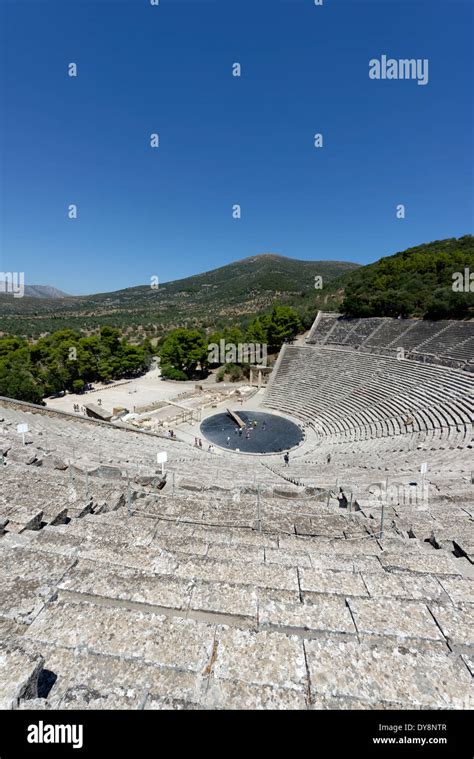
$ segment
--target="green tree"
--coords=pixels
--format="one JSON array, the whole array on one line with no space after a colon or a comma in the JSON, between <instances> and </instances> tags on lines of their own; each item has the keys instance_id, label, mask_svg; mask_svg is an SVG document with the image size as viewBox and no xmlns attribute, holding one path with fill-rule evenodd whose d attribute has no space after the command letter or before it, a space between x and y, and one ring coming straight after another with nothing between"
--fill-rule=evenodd
<instances>
[{"instance_id":1,"label":"green tree","mask_svg":"<svg viewBox=\"0 0 474 759\"><path fill-rule=\"evenodd\" d=\"M285 341L293 339L298 333L301 328L300 320L297 313L292 307L275 305L272 310L268 324L267 331L267 338L269 349L272 351L278 350Z\"/></svg>"},{"instance_id":2,"label":"green tree","mask_svg":"<svg viewBox=\"0 0 474 759\"><path fill-rule=\"evenodd\" d=\"M197 373L198 365L202 372L207 366L207 344L200 332L196 330L190 330L183 328L178 328L169 333L161 345L160 352L161 362L162 366L170 366L177 370L182 371L188 379Z\"/></svg>"}]
</instances>

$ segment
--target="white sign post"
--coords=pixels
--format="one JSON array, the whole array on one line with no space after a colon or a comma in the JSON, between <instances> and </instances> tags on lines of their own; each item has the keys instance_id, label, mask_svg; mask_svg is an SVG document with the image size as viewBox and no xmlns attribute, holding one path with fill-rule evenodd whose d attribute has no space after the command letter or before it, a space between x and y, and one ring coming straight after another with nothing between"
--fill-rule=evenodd
<instances>
[{"instance_id":1,"label":"white sign post","mask_svg":"<svg viewBox=\"0 0 474 759\"><path fill-rule=\"evenodd\" d=\"M425 476L427 472L428 466L427 462L423 462L420 466L420 472L422 476L422 498L424 502L425 496Z\"/></svg>"},{"instance_id":2,"label":"white sign post","mask_svg":"<svg viewBox=\"0 0 474 759\"><path fill-rule=\"evenodd\" d=\"M18 424L17 427L17 433L22 434L22 442L24 446L25 444L25 434L29 431L28 424L24 423L22 424Z\"/></svg>"},{"instance_id":3,"label":"white sign post","mask_svg":"<svg viewBox=\"0 0 474 759\"><path fill-rule=\"evenodd\" d=\"M164 475L164 466L165 462L167 462L168 458L167 453L166 451L162 451L157 453L157 463L162 465L161 466L161 473L163 477Z\"/></svg>"}]
</instances>

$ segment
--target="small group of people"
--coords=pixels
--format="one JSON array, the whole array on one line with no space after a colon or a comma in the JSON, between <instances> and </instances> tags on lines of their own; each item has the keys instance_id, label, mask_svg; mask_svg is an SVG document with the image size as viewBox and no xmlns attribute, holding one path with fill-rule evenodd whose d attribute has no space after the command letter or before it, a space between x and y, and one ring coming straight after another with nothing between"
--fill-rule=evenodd
<instances>
[{"instance_id":1,"label":"small group of people","mask_svg":"<svg viewBox=\"0 0 474 759\"><path fill-rule=\"evenodd\" d=\"M73 405L73 409L75 413L81 413L85 414L85 407L80 405L76 403L74 404Z\"/></svg>"},{"instance_id":2,"label":"small group of people","mask_svg":"<svg viewBox=\"0 0 474 759\"><path fill-rule=\"evenodd\" d=\"M174 430L170 429L169 429L167 433L169 439L175 439L176 437Z\"/></svg>"},{"instance_id":3,"label":"small group of people","mask_svg":"<svg viewBox=\"0 0 474 759\"><path fill-rule=\"evenodd\" d=\"M247 426L243 427L234 427L234 434L239 436L241 438L245 434L245 439L249 440L251 436L251 432L257 428L258 424L258 420L252 420ZM228 434L226 441L227 446L230 447L231 438ZM262 430L266 430L266 422L264 421L262 425Z\"/></svg>"},{"instance_id":4,"label":"small group of people","mask_svg":"<svg viewBox=\"0 0 474 759\"><path fill-rule=\"evenodd\" d=\"M202 439L197 437L195 437L195 441L194 443L195 447L203 448L201 447L203 447L202 443Z\"/></svg>"}]
</instances>

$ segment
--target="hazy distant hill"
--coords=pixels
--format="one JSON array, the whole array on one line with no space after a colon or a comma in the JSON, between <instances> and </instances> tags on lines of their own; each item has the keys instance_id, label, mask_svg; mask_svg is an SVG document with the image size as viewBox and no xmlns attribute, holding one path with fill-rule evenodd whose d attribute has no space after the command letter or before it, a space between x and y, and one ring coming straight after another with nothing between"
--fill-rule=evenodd
<instances>
[{"instance_id":1,"label":"hazy distant hill","mask_svg":"<svg viewBox=\"0 0 474 759\"><path fill-rule=\"evenodd\" d=\"M39 285L25 285L25 295L33 298L50 299L55 299L67 297L67 294L60 290L56 288L51 286Z\"/></svg>"},{"instance_id":2,"label":"hazy distant hill","mask_svg":"<svg viewBox=\"0 0 474 759\"><path fill-rule=\"evenodd\" d=\"M66 293L54 287L45 285L24 285L24 291L25 297L47 299L55 299L68 297ZM2 293L8 290L7 280L3 279L0 279L0 289ZM14 284L18 287L16 279Z\"/></svg>"},{"instance_id":3,"label":"hazy distant hill","mask_svg":"<svg viewBox=\"0 0 474 759\"><path fill-rule=\"evenodd\" d=\"M218 327L226 323L242 322L269 308L274 301L291 304L308 315L308 322L324 298L327 308L331 308L330 299L336 308L341 298L334 295L340 277L357 268L358 264L333 261L302 261L271 254L261 254L238 261L208 272L159 285L158 290L146 285L86 296L70 296L40 299L26 296L19 300L7 295L0 295L0 330L33 337L62 328L93 330L99 325L106 324L119 327L130 334L148 334L152 336L178 325ZM315 276L323 277L323 291L314 290Z\"/></svg>"}]
</instances>

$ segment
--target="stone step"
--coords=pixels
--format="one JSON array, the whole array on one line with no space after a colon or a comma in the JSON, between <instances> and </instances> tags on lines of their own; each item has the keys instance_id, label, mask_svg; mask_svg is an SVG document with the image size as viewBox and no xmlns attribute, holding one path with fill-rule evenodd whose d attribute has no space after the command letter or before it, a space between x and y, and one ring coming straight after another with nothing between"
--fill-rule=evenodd
<instances>
[{"instance_id":1,"label":"stone step","mask_svg":"<svg viewBox=\"0 0 474 759\"><path fill-rule=\"evenodd\" d=\"M394 709L400 708L427 709L472 709L474 705L471 676L459 658L441 650L420 650L404 645L382 647L365 643L359 644L351 640L341 641L318 639L304 642L311 687L311 695L314 708L334 707L335 699L347 699L347 707L373 709L377 708Z\"/></svg>"},{"instance_id":2,"label":"stone step","mask_svg":"<svg viewBox=\"0 0 474 759\"><path fill-rule=\"evenodd\" d=\"M34 698L37 694L38 677L43 667L43 659L40 655L27 653L17 646L0 641L0 708L4 710L16 709L21 698Z\"/></svg>"},{"instance_id":3,"label":"stone step","mask_svg":"<svg viewBox=\"0 0 474 759\"><path fill-rule=\"evenodd\" d=\"M123 661L138 661L160 667L167 667L196 674L212 674L218 679L242 681L246 684L288 688L304 693L307 687L306 672L302 642L298 637L263 631L242 630L221 625L212 625L188 619L167 618L163 615L96 606L92 615L90 603L59 601L48 605L30 626L23 638L35 644L52 644L72 651L79 647L83 650L109 657L118 657Z\"/></svg>"}]
</instances>

